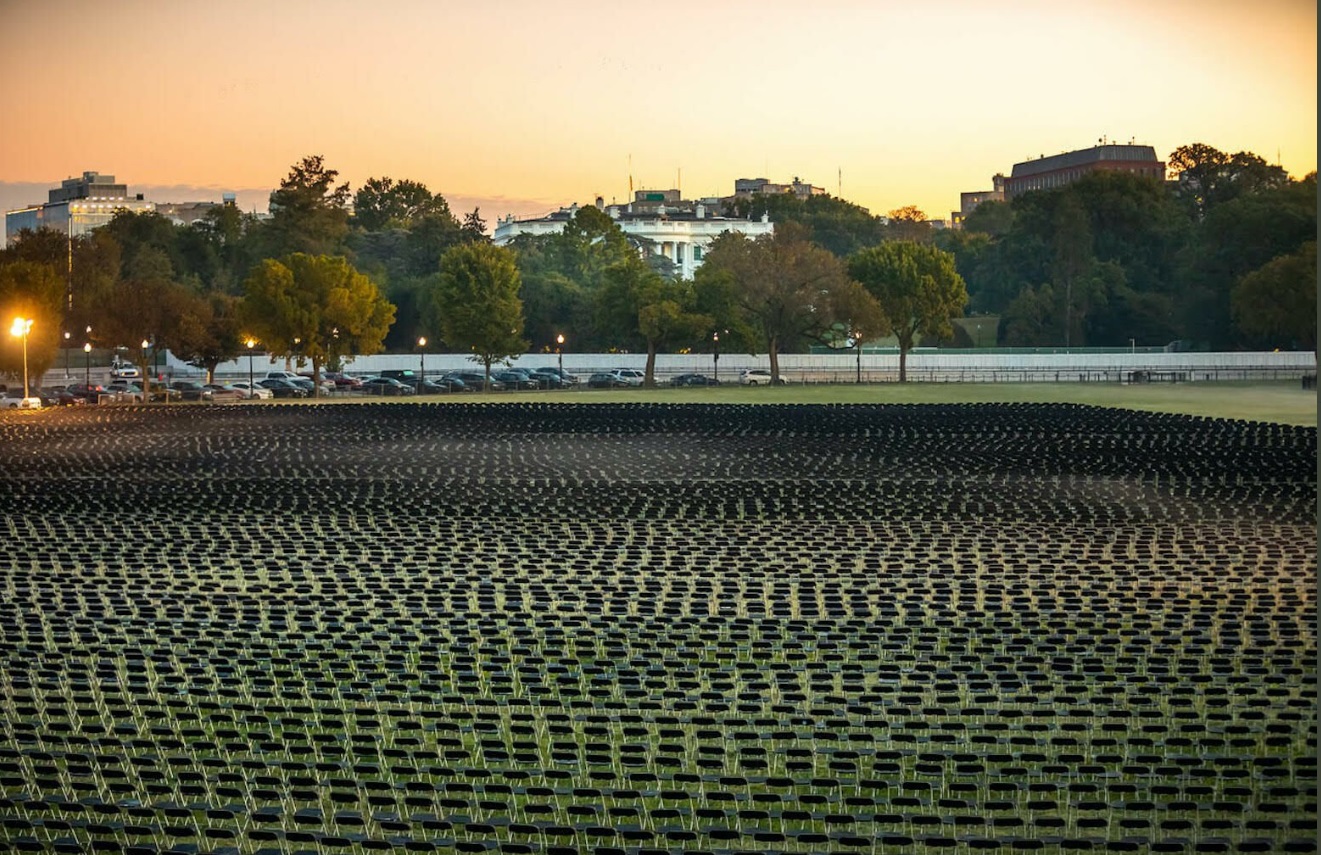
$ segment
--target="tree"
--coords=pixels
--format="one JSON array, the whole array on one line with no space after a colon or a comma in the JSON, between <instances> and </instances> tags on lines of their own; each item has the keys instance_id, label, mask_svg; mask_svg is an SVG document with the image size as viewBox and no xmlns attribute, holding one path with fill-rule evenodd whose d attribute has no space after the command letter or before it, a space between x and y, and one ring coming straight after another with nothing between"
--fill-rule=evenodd
<instances>
[{"instance_id":1,"label":"tree","mask_svg":"<svg viewBox=\"0 0 1321 855\"><path fill-rule=\"evenodd\" d=\"M890 211L888 215L888 223L885 230L887 238L891 240L900 240L924 243L931 241L933 229L925 212L915 206L909 205Z\"/></svg>"},{"instance_id":2,"label":"tree","mask_svg":"<svg viewBox=\"0 0 1321 855\"><path fill-rule=\"evenodd\" d=\"M1234 321L1243 332L1261 341L1267 347L1315 350L1317 337L1317 243L1309 240L1296 252L1278 257L1243 277L1234 288L1232 296L1232 312Z\"/></svg>"},{"instance_id":3,"label":"tree","mask_svg":"<svg viewBox=\"0 0 1321 855\"><path fill-rule=\"evenodd\" d=\"M242 325L239 299L220 292L213 291L205 294L192 293L182 302L182 311L171 348L176 356L206 370L208 383L213 382L215 369L220 363L235 358L242 350Z\"/></svg>"},{"instance_id":4,"label":"tree","mask_svg":"<svg viewBox=\"0 0 1321 855\"><path fill-rule=\"evenodd\" d=\"M340 253L347 232L349 191L349 184L334 185L339 172L326 167L320 155L306 157L293 166L279 188L271 193L269 203L270 219L261 226L263 255L269 258L295 253L316 255Z\"/></svg>"},{"instance_id":5,"label":"tree","mask_svg":"<svg viewBox=\"0 0 1321 855\"><path fill-rule=\"evenodd\" d=\"M385 336L395 316L395 308L381 294L376 284L342 257L294 253L280 260L266 259L247 277L242 317L249 333L261 341L269 352L311 361L314 382L319 390L322 365L337 363L344 355L379 353Z\"/></svg>"},{"instance_id":6,"label":"tree","mask_svg":"<svg viewBox=\"0 0 1321 855\"><path fill-rule=\"evenodd\" d=\"M774 383L779 381L778 356L782 349L799 346L805 339L821 340L840 317L836 310L840 295L847 290L849 280L839 259L806 239L806 228L796 224L784 224L772 234L750 239L739 233L725 232L713 240L698 274L698 278L728 280L703 286L708 290L726 289L732 297L738 321L752 331L768 353Z\"/></svg>"},{"instance_id":7,"label":"tree","mask_svg":"<svg viewBox=\"0 0 1321 855\"><path fill-rule=\"evenodd\" d=\"M8 314L0 318L0 333L5 339L5 346L0 349L0 371L19 377L23 369L22 342L9 334L10 324L16 316L33 321L26 343L29 374L39 378L52 363L62 340L61 319L66 288L64 273L48 264L32 261L0 261L0 305Z\"/></svg>"},{"instance_id":8,"label":"tree","mask_svg":"<svg viewBox=\"0 0 1321 855\"><path fill-rule=\"evenodd\" d=\"M1241 196L1281 187L1288 183L1288 175L1281 167L1268 164L1257 155L1247 152L1240 152L1230 155L1202 142L1178 147L1169 157L1167 165L1177 178L1180 195L1186 200L1198 219L1203 218L1210 209Z\"/></svg>"},{"instance_id":9,"label":"tree","mask_svg":"<svg viewBox=\"0 0 1321 855\"><path fill-rule=\"evenodd\" d=\"M156 350L173 346L188 294L184 288L171 280L148 272L151 265L143 264L143 275L131 277L117 283L111 291L100 295L95 307L97 317L96 338L104 344L115 349L124 349L139 356L137 361L145 381L152 376L147 347L142 346L142 341ZM144 392L150 391L144 382ZM147 257L144 252L139 258Z\"/></svg>"},{"instance_id":10,"label":"tree","mask_svg":"<svg viewBox=\"0 0 1321 855\"><path fill-rule=\"evenodd\" d=\"M695 298L691 282L665 278L636 255L630 255L622 262L607 270L605 284L598 296L601 327L614 327L623 333L640 337L646 346L647 357L644 374L644 385L654 387L655 358L659 349L702 337L711 326L712 319L693 310Z\"/></svg>"},{"instance_id":11,"label":"tree","mask_svg":"<svg viewBox=\"0 0 1321 855\"><path fill-rule=\"evenodd\" d=\"M486 233L486 226L485 222L480 215L480 208L475 208L472 212L465 216L462 227L467 239L473 241L488 241L489 238Z\"/></svg>"},{"instance_id":12,"label":"tree","mask_svg":"<svg viewBox=\"0 0 1321 855\"><path fill-rule=\"evenodd\" d=\"M934 337L952 336L951 317L961 314L968 301L965 283L955 269L953 256L932 246L909 241L891 241L855 254L848 261L848 273L875 297L889 326L898 340L900 351L900 382L906 382L906 358L918 334Z\"/></svg>"},{"instance_id":13,"label":"tree","mask_svg":"<svg viewBox=\"0 0 1321 855\"><path fill-rule=\"evenodd\" d=\"M409 228L425 217L437 215L452 217L448 204L441 194L432 194L424 183L405 179L397 182L388 177L368 179L354 195L352 224L368 231L375 231L387 228Z\"/></svg>"},{"instance_id":14,"label":"tree","mask_svg":"<svg viewBox=\"0 0 1321 855\"><path fill-rule=\"evenodd\" d=\"M489 387L491 365L515 357L526 350L528 344L522 337L524 323L522 303L519 297L520 279L513 251L484 242L461 244L449 250L441 260L439 275L434 284L432 303L445 342L453 349L472 351L474 361L482 363Z\"/></svg>"},{"instance_id":15,"label":"tree","mask_svg":"<svg viewBox=\"0 0 1321 855\"><path fill-rule=\"evenodd\" d=\"M778 226L789 223L797 223L808 229L808 239L839 257L843 258L860 249L879 243L883 239L884 227L882 220L860 206L827 194L818 194L801 199L791 193L766 194L760 193L734 200L725 206L727 215L758 221L764 215Z\"/></svg>"}]
</instances>

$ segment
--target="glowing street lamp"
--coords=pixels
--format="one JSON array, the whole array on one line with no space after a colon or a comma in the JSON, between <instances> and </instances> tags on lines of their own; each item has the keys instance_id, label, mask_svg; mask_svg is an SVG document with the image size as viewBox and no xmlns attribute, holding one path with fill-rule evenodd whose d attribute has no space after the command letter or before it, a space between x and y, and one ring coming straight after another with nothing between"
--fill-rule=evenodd
<instances>
[{"instance_id":1,"label":"glowing street lamp","mask_svg":"<svg viewBox=\"0 0 1321 855\"><path fill-rule=\"evenodd\" d=\"M90 388L90 366L92 346L90 342L86 342L83 347L83 350L85 354L85 386Z\"/></svg>"},{"instance_id":2,"label":"glowing street lamp","mask_svg":"<svg viewBox=\"0 0 1321 855\"><path fill-rule=\"evenodd\" d=\"M22 339L24 394L25 404L29 394L29 383L27 357L27 340L33 324L33 319L28 318L16 317L13 322L10 330L11 334Z\"/></svg>"},{"instance_id":3,"label":"glowing street lamp","mask_svg":"<svg viewBox=\"0 0 1321 855\"><path fill-rule=\"evenodd\" d=\"M63 332L64 344L65 378L66 380L70 377L69 362L69 354L71 333L67 331Z\"/></svg>"},{"instance_id":4,"label":"glowing street lamp","mask_svg":"<svg viewBox=\"0 0 1321 855\"><path fill-rule=\"evenodd\" d=\"M425 348L427 344L426 336L418 337L417 343L420 351L419 355L420 359L418 383L417 384L417 394L422 394L422 385L424 381L425 371Z\"/></svg>"},{"instance_id":5,"label":"glowing street lamp","mask_svg":"<svg viewBox=\"0 0 1321 855\"><path fill-rule=\"evenodd\" d=\"M249 355L249 381L248 388L249 394L248 396L250 400L256 399L254 380L253 353L256 343L255 339L249 338L245 342Z\"/></svg>"},{"instance_id":6,"label":"glowing street lamp","mask_svg":"<svg viewBox=\"0 0 1321 855\"><path fill-rule=\"evenodd\" d=\"M560 386L564 387L563 354L563 346L565 342L565 338L563 334L558 334L556 338L557 346L557 355L558 373L560 381Z\"/></svg>"}]
</instances>

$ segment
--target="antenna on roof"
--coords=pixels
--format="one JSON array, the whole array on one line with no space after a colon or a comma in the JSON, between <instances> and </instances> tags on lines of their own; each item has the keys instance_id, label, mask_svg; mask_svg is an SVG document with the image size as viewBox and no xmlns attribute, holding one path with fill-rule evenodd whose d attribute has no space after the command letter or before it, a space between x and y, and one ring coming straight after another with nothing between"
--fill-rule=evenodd
<instances>
[{"instance_id":1,"label":"antenna on roof","mask_svg":"<svg viewBox=\"0 0 1321 855\"><path fill-rule=\"evenodd\" d=\"M842 199L842 167L837 167L838 171L838 178L837 176L838 187L837 192L838 198Z\"/></svg>"}]
</instances>

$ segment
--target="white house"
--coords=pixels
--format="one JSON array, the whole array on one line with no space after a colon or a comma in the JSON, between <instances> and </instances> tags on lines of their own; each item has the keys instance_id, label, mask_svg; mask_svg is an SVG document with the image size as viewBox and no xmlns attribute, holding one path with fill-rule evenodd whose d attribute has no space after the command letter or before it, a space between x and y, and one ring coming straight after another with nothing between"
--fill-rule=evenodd
<instances>
[{"instance_id":1,"label":"white house","mask_svg":"<svg viewBox=\"0 0 1321 855\"><path fill-rule=\"evenodd\" d=\"M624 234L643 252L664 256L672 262L677 273L684 278L691 278L702 262L706 249L714 238L727 231L740 233L752 238L773 233L773 225L765 215L758 221L716 215L714 202L675 201L671 204L648 204L640 199L638 204L604 206L598 197L597 203L620 227ZM495 244L504 245L520 234L541 235L559 233L580 208L576 203L541 218L517 220L511 215L497 221L493 239Z\"/></svg>"}]
</instances>

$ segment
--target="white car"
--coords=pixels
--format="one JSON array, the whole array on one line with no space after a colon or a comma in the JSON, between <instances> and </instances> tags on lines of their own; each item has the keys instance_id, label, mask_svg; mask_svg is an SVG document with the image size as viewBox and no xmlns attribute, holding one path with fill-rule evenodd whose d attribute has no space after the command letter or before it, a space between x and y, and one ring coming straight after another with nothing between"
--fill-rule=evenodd
<instances>
[{"instance_id":1,"label":"white car","mask_svg":"<svg viewBox=\"0 0 1321 855\"><path fill-rule=\"evenodd\" d=\"M771 385L773 381L772 372L768 369L760 368L744 369L739 376L739 383L742 385ZM782 373L778 380L779 384L787 384L789 381Z\"/></svg>"},{"instance_id":2,"label":"white car","mask_svg":"<svg viewBox=\"0 0 1321 855\"><path fill-rule=\"evenodd\" d=\"M129 363L117 362L111 365L110 373L110 377L115 380L123 380L138 379L142 376L140 370L135 366Z\"/></svg>"},{"instance_id":3,"label":"white car","mask_svg":"<svg viewBox=\"0 0 1321 855\"><path fill-rule=\"evenodd\" d=\"M643 372L635 369L618 368L611 371L610 374L618 380L621 384L629 386L640 386L644 383L645 376Z\"/></svg>"},{"instance_id":4,"label":"white car","mask_svg":"<svg viewBox=\"0 0 1321 855\"><path fill-rule=\"evenodd\" d=\"M229 385L243 392L246 398L262 400L273 399L274 394L271 390L264 388L259 385L254 385L250 387L247 380L231 382Z\"/></svg>"},{"instance_id":5,"label":"white car","mask_svg":"<svg viewBox=\"0 0 1321 855\"><path fill-rule=\"evenodd\" d=\"M40 397L32 396L24 397L22 387L6 389L0 400L0 407L4 408L27 409L39 409L43 405Z\"/></svg>"}]
</instances>

